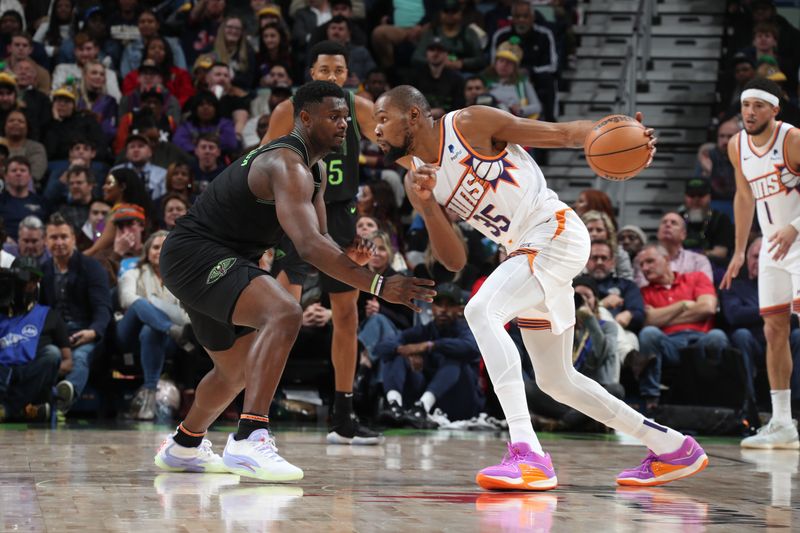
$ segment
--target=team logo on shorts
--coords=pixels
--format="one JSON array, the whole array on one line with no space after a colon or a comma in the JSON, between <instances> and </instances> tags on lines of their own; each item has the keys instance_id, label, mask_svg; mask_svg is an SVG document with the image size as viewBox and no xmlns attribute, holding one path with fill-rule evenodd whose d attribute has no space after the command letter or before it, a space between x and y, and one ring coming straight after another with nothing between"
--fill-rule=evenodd
<instances>
[{"instance_id":1,"label":"team logo on shorts","mask_svg":"<svg viewBox=\"0 0 800 533\"><path fill-rule=\"evenodd\" d=\"M206 284L213 284L228 273L231 267L235 264L236 260L235 256L230 258L227 258L220 261L213 267L209 273Z\"/></svg>"}]
</instances>

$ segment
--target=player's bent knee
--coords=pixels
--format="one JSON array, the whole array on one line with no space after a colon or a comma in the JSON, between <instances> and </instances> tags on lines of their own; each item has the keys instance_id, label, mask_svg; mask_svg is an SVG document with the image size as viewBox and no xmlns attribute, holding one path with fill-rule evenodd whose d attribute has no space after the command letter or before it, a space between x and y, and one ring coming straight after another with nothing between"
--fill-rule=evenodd
<instances>
[{"instance_id":1,"label":"player's bent knee","mask_svg":"<svg viewBox=\"0 0 800 533\"><path fill-rule=\"evenodd\" d=\"M482 324L489 318L488 306L486 301L478 295L476 295L466 304L464 311L464 316L471 327ZM473 332L476 329L473 327Z\"/></svg>"},{"instance_id":2,"label":"player's bent knee","mask_svg":"<svg viewBox=\"0 0 800 533\"><path fill-rule=\"evenodd\" d=\"M778 320L765 317L764 334L768 342L771 343L783 342L788 340L789 336L790 325L789 320Z\"/></svg>"},{"instance_id":3,"label":"player's bent knee","mask_svg":"<svg viewBox=\"0 0 800 533\"><path fill-rule=\"evenodd\" d=\"M264 331L274 334L280 334L295 335L299 330L302 324L302 316L303 312L300 304L293 300L289 301L288 300L272 308L264 315L263 320L265 327Z\"/></svg>"},{"instance_id":4,"label":"player's bent knee","mask_svg":"<svg viewBox=\"0 0 800 533\"><path fill-rule=\"evenodd\" d=\"M564 403L564 399L570 395L570 392L575 390L575 388L566 377L566 375L562 375L560 376L546 376L541 379L537 379L537 384L541 390L555 400Z\"/></svg>"}]
</instances>

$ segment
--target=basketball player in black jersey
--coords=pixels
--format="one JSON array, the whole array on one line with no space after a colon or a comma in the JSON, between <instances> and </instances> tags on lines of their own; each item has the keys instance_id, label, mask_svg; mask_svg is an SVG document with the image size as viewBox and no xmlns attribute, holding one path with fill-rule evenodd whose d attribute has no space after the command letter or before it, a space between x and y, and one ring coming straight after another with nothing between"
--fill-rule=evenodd
<instances>
[{"instance_id":1,"label":"basketball player in black jersey","mask_svg":"<svg viewBox=\"0 0 800 533\"><path fill-rule=\"evenodd\" d=\"M394 276L385 279L356 264L353 259L366 264L372 251L364 244L343 252L328 235L324 199L326 173L320 159L344 143L349 113L342 89L330 82L314 81L300 88L295 97L295 127L289 134L252 151L230 165L211 184L166 239L161 254L161 271L165 285L185 306L197 336L216 365L197 387L194 404L174 435L165 440L155 459L157 465L167 470L204 472L227 471L267 481L287 481L301 479L303 472L280 457L269 433L267 414L282 371L301 324L302 311L296 300L257 264L265 249L275 246L286 232L302 258L321 270L360 289L415 309L413 299L430 300L434 294L431 281ZM247 391L237 433L229 436L222 458L210 450L211 443L203 438L207 428L243 389Z\"/></svg>"},{"instance_id":2,"label":"basketball player in black jersey","mask_svg":"<svg viewBox=\"0 0 800 533\"><path fill-rule=\"evenodd\" d=\"M331 430L327 436L330 444L377 444L381 442L381 435L360 425L353 411L352 400L353 383L357 364L358 290L322 273L321 287L330 297L332 311L333 333L331 353L335 377L335 393ZM355 203L359 182L359 147L361 132L374 140L373 102L347 92L346 99L350 112L346 139L340 150L335 151L324 158L327 172L327 184L325 199L329 232L336 243L343 247L349 246L355 238L356 207ZM329 81L343 87L348 75L348 52L341 44L331 41L323 41L312 47L310 54L311 79ZM299 301L301 296L303 280L309 271L289 242L284 239L279 248L285 254L275 262L275 269L279 271L277 280ZM272 114L269 127L262 144L287 134L293 127L293 111L295 104L291 99L278 105Z\"/></svg>"}]
</instances>

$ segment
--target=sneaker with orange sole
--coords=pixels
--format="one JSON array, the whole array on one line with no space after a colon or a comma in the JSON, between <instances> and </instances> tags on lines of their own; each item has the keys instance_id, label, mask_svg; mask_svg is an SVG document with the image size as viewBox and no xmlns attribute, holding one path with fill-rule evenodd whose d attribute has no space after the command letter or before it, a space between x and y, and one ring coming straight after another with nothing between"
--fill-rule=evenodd
<instances>
[{"instance_id":1,"label":"sneaker with orange sole","mask_svg":"<svg viewBox=\"0 0 800 533\"><path fill-rule=\"evenodd\" d=\"M625 470L618 475L616 480L619 485L628 486L657 486L693 475L705 469L708 463L708 458L704 451L692 437L688 436L684 440L682 446L674 452L667 454L657 455L651 451L639 467Z\"/></svg>"},{"instance_id":2,"label":"sneaker with orange sole","mask_svg":"<svg viewBox=\"0 0 800 533\"><path fill-rule=\"evenodd\" d=\"M482 469L476 476L476 481L479 486L485 489L542 491L556 488L558 483L549 454L541 455L533 451L527 443L520 442L516 443L508 443L508 451L500 464Z\"/></svg>"}]
</instances>

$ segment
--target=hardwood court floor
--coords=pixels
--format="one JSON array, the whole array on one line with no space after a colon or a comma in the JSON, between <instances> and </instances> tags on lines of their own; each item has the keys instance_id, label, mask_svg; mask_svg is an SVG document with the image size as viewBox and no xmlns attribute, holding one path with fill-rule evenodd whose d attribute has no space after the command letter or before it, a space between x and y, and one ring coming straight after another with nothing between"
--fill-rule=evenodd
<instances>
[{"instance_id":1,"label":"hardwood court floor","mask_svg":"<svg viewBox=\"0 0 800 533\"><path fill-rule=\"evenodd\" d=\"M710 457L710 466L697 477L655 489L617 489L613 476L623 467L636 465L644 456L644 448L620 442L616 437L581 435L545 435L542 442L553 457L560 482L559 489L544 493L486 493L473 482L477 468L499 461L503 451L502 435L470 432L390 432L383 447L347 447L327 445L319 428L278 431L278 442L282 455L305 470L305 479L293 485L266 485L223 474L162 474L153 464L153 453L167 431L166 426L141 425L124 429L106 429L83 423L52 430L22 426L0 426L0 528L4 531L123 531L127 532L286 531L308 533L323 531L415 531L495 532L504 531L568 532L771 531L791 531L800 529L800 489L797 474L800 453L792 451L772 452L743 452L735 440L698 438ZM220 453L227 435L220 430L209 435Z\"/></svg>"}]
</instances>

